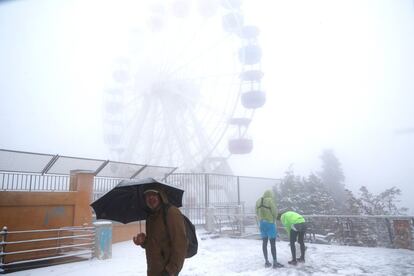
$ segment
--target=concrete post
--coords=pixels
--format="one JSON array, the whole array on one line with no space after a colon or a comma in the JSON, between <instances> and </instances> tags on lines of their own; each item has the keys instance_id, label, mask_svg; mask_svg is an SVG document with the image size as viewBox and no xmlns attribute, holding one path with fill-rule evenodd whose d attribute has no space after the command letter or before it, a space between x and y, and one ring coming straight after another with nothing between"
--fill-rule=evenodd
<instances>
[{"instance_id":1,"label":"concrete post","mask_svg":"<svg viewBox=\"0 0 414 276\"><path fill-rule=\"evenodd\" d=\"M76 170L72 170L70 173L70 191L77 191L76 202L74 209L74 214L73 225L76 226L85 225L85 224L89 226L92 225L92 210L90 206L92 202L93 195L93 191L94 175L92 171Z\"/></svg>"},{"instance_id":2,"label":"concrete post","mask_svg":"<svg viewBox=\"0 0 414 276\"><path fill-rule=\"evenodd\" d=\"M214 221L215 208L213 207L207 207L206 210L206 230L210 232L213 232L215 229L215 219Z\"/></svg>"},{"instance_id":3,"label":"concrete post","mask_svg":"<svg viewBox=\"0 0 414 276\"><path fill-rule=\"evenodd\" d=\"M108 221L97 221L93 223L96 229L95 242L95 257L100 260L109 259L112 257L112 222Z\"/></svg>"}]
</instances>

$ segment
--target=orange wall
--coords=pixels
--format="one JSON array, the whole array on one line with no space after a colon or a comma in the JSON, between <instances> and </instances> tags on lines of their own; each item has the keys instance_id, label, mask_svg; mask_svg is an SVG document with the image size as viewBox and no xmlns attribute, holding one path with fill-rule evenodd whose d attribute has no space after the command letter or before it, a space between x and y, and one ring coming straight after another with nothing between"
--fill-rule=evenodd
<instances>
[{"instance_id":1,"label":"orange wall","mask_svg":"<svg viewBox=\"0 0 414 276\"><path fill-rule=\"evenodd\" d=\"M145 222L142 222L141 225L137 222L136 222L125 224L118 223L114 222L113 224L112 231L113 231L112 236L112 242L115 243L125 241L131 241L133 237L134 236L138 233L140 232L144 232L145 234Z\"/></svg>"},{"instance_id":2,"label":"orange wall","mask_svg":"<svg viewBox=\"0 0 414 276\"><path fill-rule=\"evenodd\" d=\"M70 185L71 191L65 192L38 192L8 191L0 192L0 227L7 226L7 231L33 230L44 229L57 229L61 227L89 225L87 226L92 226L92 211L89 205L91 203L93 183L93 176L91 173L77 172L70 177ZM7 234L6 241L26 240L59 236L57 230L52 232L36 233L11 233ZM6 246L6 252L8 252L46 247L57 246L57 241L44 241L40 242L36 242L17 244L10 244ZM5 261L6 262L29 258L28 254L18 254L6 256ZM30 253L31 257L43 257L54 253L52 252L40 252L36 253Z\"/></svg>"},{"instance_id":3,"label":"orange wall","mask_svg":"<svg viewBox=\"0 0 414 276\"><path fill-rule=\"evenodd\" d=\"M47 229L56 229L62 227L88 225L92 225L92 209L90 205L92 201L94 176L91 172L72 171L70 178L70 191L66 192L38 192L8 191L0 192L0 227L7 226L8 231ZM118 242L131 240L133 236L140 232L140 224L137 222L126 224L113 222L113 243ZM7 241L40 238L56 236L55 232L50 233L36 234L8 234ZM11 251L28 249L40 246L40 244L30 244L8 245L6 251ZM6 259L8 262L18 259L15 254ZM145 232L145 223L142 221L141 228L142 232Z\"/></svg>"},{"instance_id":4,"label":"orange wall","mask_svg":"<svg viewBox=\"0 0 414 276\"><path fill-rule=\"evenodd\" d=\"M58 228L65 226L79 226L92 224L92 211L89 205L91 203L93 188L93 174L84 172L74 172L70 177L70 191L66 192L22 192L10 191L0 192L0 227L7 226L9 231Z\"/></svg>"},{"instance_id":5,"label":"orange wall","mask_svg":"<svg viewBox=\"0 0 414 276\"><path fill-rule=\"evenodd\" d=\"M77 192L0 192L0 227L7 226L9 231L58 228L64 226L72 226L74 219L74 212L76 201L77 203L76 196Z\"/></svg>"},{"instance_id":6,"label":"orange wall","mask_svg":"<svg viewBox=\"0 0 414 276\"><path fill-rule=\"evenodd\" d=\"M74 212L77 201L76 196L78 192L0 192L0 227L7 226L8 231L33 230L42 229L54 229L66 226L72 226L74 219ZM57 232L47 232L43 233L12 233L7 235L6 241L26 240L53 237L57 236ZM56 241L45 241L41 242L25 243L6 246L6 252L18 251L23 250L56 246ZM47 256L54 253L44 252L35 253L11 255L5 257L5 263L34 257L38 258Z\"/></svg>"}]
</instances>

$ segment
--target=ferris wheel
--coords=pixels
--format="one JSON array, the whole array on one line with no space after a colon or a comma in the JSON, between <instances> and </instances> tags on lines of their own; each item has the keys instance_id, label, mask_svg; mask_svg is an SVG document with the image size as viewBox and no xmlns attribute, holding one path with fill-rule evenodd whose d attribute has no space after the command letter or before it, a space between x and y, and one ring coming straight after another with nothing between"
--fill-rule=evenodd
<instances>
[{"instance_id":1,"label":"ferris wheel","mask_svg":"<svg viewBox=\"0 0 414 276\"><path fill-rule=\"evenodd\" d=\"M104 140L110 150L111 158L120 161L154 165L175 166L187 171L217 171L231 154L247 154L253 149L253 142L247 132L255 110L264 105L266 98L261 86L262 72L260 68L261 50L258 44L259 28L244 23L241 0L218 1L210 0L191 1L187 0L175 0L158 2L152 1L139 1L144 7L147 2L145 16L140 17L128 31L125 41L125 47L114 61L109 82L104 92Z\"/></svg>"}]
</instances>

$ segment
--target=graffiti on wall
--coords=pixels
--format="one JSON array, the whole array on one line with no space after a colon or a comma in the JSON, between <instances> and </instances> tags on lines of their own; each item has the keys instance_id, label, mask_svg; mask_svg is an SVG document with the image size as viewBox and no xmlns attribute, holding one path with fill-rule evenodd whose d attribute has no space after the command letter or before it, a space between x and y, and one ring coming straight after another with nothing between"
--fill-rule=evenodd
<instances>
[{"instance_id":1,"label":"graffiti on wall","mask_svg":"<svg viewBox=\"0 0 414 276\"><path fill-rule=\"evenodd\" d=\"M397 249L398 248L411 249L412 247L411 227L410 224L409 220L395 220L393 221L394 229L394 243Z\"/></svg>"}]
</instances>

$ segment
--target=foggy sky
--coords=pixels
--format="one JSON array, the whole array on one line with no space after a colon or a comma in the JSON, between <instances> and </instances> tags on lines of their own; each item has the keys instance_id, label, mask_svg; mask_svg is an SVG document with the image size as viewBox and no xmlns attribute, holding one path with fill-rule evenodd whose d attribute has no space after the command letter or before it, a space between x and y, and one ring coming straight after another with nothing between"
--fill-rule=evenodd
<instances>
[{"instance_id":1,"label":"foggy sky","mask_svg":"<svg viewBox=\"0 0 414 276\"><path fill-rule=\"evenodd\" d=\"M355 192L363 184L376 193L393 186L399 187L403 192L402 205L411 208L410 213L414 215L414 204L410 198L414 191L414 133L396 134L396 130L414 127L413 95L414 87L414 4L412 0L328 1L249 1L244 1L243 9L247 23L257 25L260 29L259 43L263 50L262 69L265 74L263 86L267 94L267 101L264 107L256 111L249 133L254 141L254 151L248 155L231 157L230 162L235 174L281 178L291 163L296 173L304 175L320 170L319 156L325 148L333 149L344 169L346 186ZM57 1L6 1L0 4L0 93L1 100L0 117L0 148L106 159L108 155L103 139L101 99L105 84L103 77L109 61L102 58L106 51L116 51L112 45L100 45L99 42L108 40L108 33L114 34L118 31L108 18L108 11L98 12L95 2L82 1L83 5ZM73 21L67 19L76 14Z\"/></svg>"},{"instance_id":2,"label":"foggy sky","mask_svg":"<svg viewBox=\"0 0 414 276\"><path fill-rule=\"evenodd\" d=\"M414 1L295 1L290 2L278 2L277 8L262 10L260 14L261 39L264 52L263 66L268 100L265 107L257 111L251 131L254 137L255 151L249 156L233 158L239 173L247 170L243 166L250 158L263 165L250 168L256 174L266 176L282 175L291 163L295 172L305 176L320 169L320 155L325 148L332 148L342 164L346 178L345 184L355 192L363 184L376 193L393 186L400 187L403 193L402 203L413 211L411 197L414 192L414 134L399 135L395 133L397 129L413 127L414 123L413 99L414 83L413 79L414 65Z\"/></svg>"}]
</instances>

